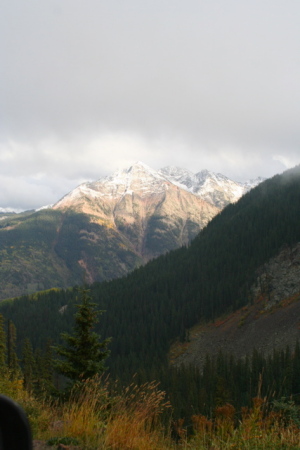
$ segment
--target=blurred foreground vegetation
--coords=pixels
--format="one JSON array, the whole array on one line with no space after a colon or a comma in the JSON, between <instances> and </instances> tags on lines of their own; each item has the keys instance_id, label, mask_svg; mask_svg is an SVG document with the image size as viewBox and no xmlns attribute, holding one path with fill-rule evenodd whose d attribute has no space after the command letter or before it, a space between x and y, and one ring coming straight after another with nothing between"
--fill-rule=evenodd
<instances>
[{"instance_id":1,"label":"blurred foreground vegetation","mask_svg":"<svg viewBox=\"0 0 300 450\"><path fill-rule=\"evenodd\" d=\"M1 393L11 397L23 407L29 419L32 428L34 439L42 440L55 448L61 443L77 449L145 449L249 449L300 449L299 409L293 402L284 400L269 405L262 397L256 397L251 408L243 408L242 415L238 420L235 408L229 404L216 407L211 418L199 414L192 416L192 428L187 429L183 420L172 421L172 407L165 397L165 393L159 389L156 383L149 383L139 386L133 383L119 393L113 392L109 383L102 378L96 377L86 380L79 390L74 389L72 394L67 401L63 402L47 396L36 396L25 389L22 379L17 377L11 378L10 372L2 373L0 384Z\"/></svg>"}]
</instances>

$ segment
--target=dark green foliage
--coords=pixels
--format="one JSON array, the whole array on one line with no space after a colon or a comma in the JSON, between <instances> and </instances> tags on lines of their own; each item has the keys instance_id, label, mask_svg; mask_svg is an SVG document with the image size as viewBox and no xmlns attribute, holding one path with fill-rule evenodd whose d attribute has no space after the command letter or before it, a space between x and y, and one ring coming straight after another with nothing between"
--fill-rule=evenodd
<instances>
[{"instance_id":1,"label":"dark green foliage","mask_svg":"<svg viewBox=\"0 0 300 450\"><path fill-rule=\"evenodd\" d=\"M113 336L109 364L112 375L129 378L142 367L151 371L151 367L165 362L170 343L179 336L186 340L186 330L199 321L213 320L226 311L234 310L250 301L248 289L255 277L255 270L280 251L283 245L292 245L300 240L300 169L298 167L280 176L274 177L246 194L237 204L231 205L211 221L208 225L190 245L161 256L123 278L91 286L91 293L99 308L107 311L95 331L105 337ZM19 341L29 335L35 347L43 347L49 337L56 343L62 330L69 332L76 290L58 291L53 290L13 301L0 304L0 311L17 325ZM64 305L68 305L63 314L59 312ZM71 224L71 217L65 221ZM33 328L32 321L36 324Z\"/></svg>"},{"instance_id":2,"label":"dark green foliage","mask_svg":"<svg viewBox=\"0 0 300 450\"><path fill-rule=\"evenodd\" d=\"M43 394L50 394L54 392L53 375L54 371L53 364L53 357L52 346L49 340L44 351L38 348L35 352L35 379L34 390L36 395Z\"/></svg>"},{"instance_id":3,"label":"dark green foliage","mask_svg":"<svg viewBox=\"0 0 300 450\"><path fill-rule=\"evenodd\" d=\"M101 281L123 275L140 263L140 258L126 246L116 231L93 222L89 216L70 211L66 212L51 210L44 210L26 215L15 215L0 222L0 279L1 285L0 300L55 287L65 288L85 281L86 274L84 267L88 267L88 273L92 274L94 280Z\"/></svg>"},{"instance_id":4,"label":"dark green foliage","mask_svg":"<svg viewBox=\"0 0 300 450\"><path fill-rule=\"evenodd\" d=\"M112 377L121 378L125 383L131 380L132 375L137 372L140 380L153 379L171 380L169 392L177 391L180 399L186 398L191 402L187 388L190 383L195 400L207 414L211 412L212 405L226 400L245 404L257 394L258 378L263 372L263 381L268 378L269 383L263 386L264 393L278 392L281 396L291 392L300 392L299 375L300 359L285 352L275 352L269 361L257 351L247 358L235 362L220 354L217 362L207 359L204 371L200 378L196 368L183 368L170 373L167 367L167 354L170 343L180 335L183 340L188 338L186 331L197 322L217 319L220 314L236 309L249 302L249 287L256 276L255 271L270 258L276 255L284 245L292 245L300 241L300 167L265 182L247 194L236 204L230 205L214 218L190 245L166 254L134 271L126 277L109 282L97 283L91 286L91 294L100 309L107 311L100 323L96 325L95 332L105 337L113 336L109 366ZM58 342L61 331L70 332L70 324L74 309L76 289L59 291L53 290L0 304L0 311L16 324L19 342L29 335L35 347L43 347L50 336L53 342ZM230 379L235 380L235 385L227 386ZM295 355L300 354L299 345L295 351ZM73 232L70 224L69 231Z\"/></svg>"},{"instance_id":5,"label":"dark green foliage","mask_svg":"<svg viewBox=\"0 0 300 450\"><path fill-rule=\"evenodd\" d=\"M1 287L2 285L1 297L17 295L23 292L31 292L61 285L65 282L65 268L53 250L52 244L55 239L57 226L60 214L56 212L41 211L21 218L17 216L8 223L3 221L0 231L0 256L1 260L0 275Z\"/></svg>"},{"instance_id":6,"label":"dark green foliage","mask_svg":"<svg viewBox=\"0 0 300 450\"><path fill-rule=\"evenodd\" d=\"M91 297L86 289L80 289L81 302L77 305L77 312L75 315L75 322L73 334L63 332L62 337L66 344L53 347L57 354L64 359L55 361L55 368L57 372L71 380L73 384L85 380L103 372L105 370L104 363L109 353L107 346L109 339L100 342L99 335L92 330L97 320L98 313L95 309L96 304L91 302Z\"/></svg>"},{"instance_id":7,"label":"dark green foliage","mask_svg":"<svg viewBox=\"0 0 300 450\"><path fill-rule=\"evenodd\" d=\"M7 351L6 340L6 336L4 328L4 319L1 313L0 315L0 371L1 369L2 371L6 364L6 355Z\"/></svg>"},{"instance_id":8,"label":"dark green foliage","mask_svg":"<svg viewBox=\"0 0 300 450\"><path fill-rule=\"evenodd\" d=\"M52 438L47 441L47 445L50 446L57 446L61 444L65 446L76 445L80 444L79 443L79 441L75 438L66 436L64 437L58 437Z\"/></svg>"},{"instance_id":9,"label":"dark green foliage","mask_svg":"<svg viewBox=\"0 0 300 450\"><path fill-rule=\"evenodd\" d=\"M5 330L3 315L0 316L0 376L8 377L11 380L18 380L23 379L23 383L26 390L37 395L42 394L48 393L53 392L53 385L52 354L49 343L44 351L38 348L34 353L30 341L27 337L22 345L21 360L21 367L19 364L19 359L16 352L16 337L17 333L15 325L10 319Z\"/></svg>"},{"instance_id":10,"label":"dark green foliage","mask_svg":"<svg viewBox=\"0 0 300 450\"><path fill-rule=\"evenodd\" d=\"M7 332L7 365L13 375L18 373L20 368L19 367L18 359L16 351L16 328L12 321L10 320L8 321Z\"/></svg>"},{"instance_id":11,"label":"dark green foliage","mask_svg":"<svg viewBox=\"0 0 300 450\"><path fill-rule=\"evenodd\" d=\"M267 357L255 350L250 358L243 358L237 359L225 353L220 353L215 359L207 355L202 373L196 366L164 367L157 368L156 379L161 379L161 388L166 391L174 410L173 414L175 419L182 417L189 417L194 414L202 414L212 417L216 407L229 403L233 405L239 413L242 407L251 406L253 397L260 396L275 406L277 410L281 409L285 411L287 418L299 418L300 392L292 387L289 381L290 376L300 378L297 368L300 363L300 355L295 351L291 351L288 346L284 352L275 350L272 356Z\"/></svg>"},{"instance_id":12,"label":"dark green foliage","mask_svg":"<svg viewBox=\"0 0 300 450\"><path fill-rule=\"evenodd\" d=\"M293 400L282 397L281 399L273 401L273 407L275 411L278 411L282 413L287 423L291 421L296 424L299 429L300 425L300 408L298 404L297 406Z\"/></svg>"},{"instance_id":13,"label":"dark green foliage","mask_svg":"<svg viewBox=\"0 0 300 450\"><path fill-rule=\"evenodd\" d=\"M36 367L36 363L33 352L32 346L30 341L27 337L24 341L24 343L22 351L22 358L23 376L24 386L26 390L31 391L33 390L35 379Z\"/></svg>"}]
</instances>

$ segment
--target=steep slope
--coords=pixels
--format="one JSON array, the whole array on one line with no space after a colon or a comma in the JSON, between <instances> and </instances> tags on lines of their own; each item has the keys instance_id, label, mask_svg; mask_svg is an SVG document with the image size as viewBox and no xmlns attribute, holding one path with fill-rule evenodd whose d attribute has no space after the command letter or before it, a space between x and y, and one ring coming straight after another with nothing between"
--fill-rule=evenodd
<instances>
[{"instance_id":1,"label":"steep slope","mask_svg":"<svg viewBox=\"0 0 300 450\"><path fill-rule=\"evenodd\" d=\"M219 209L200 198L170 182L167 178L154 171L142 163L137 163L128 169L120 171L110 176L96 182L82 184L52 207L53 209L62 211L71 210L89 215L92 221L115 230L127 240L129 244L144 262L172 249L187 243L218 213Z\"/></svg>"},{"instance_id":2,"label":"steep slope","mask_svg":"<svg viewBox=\"0 0 300 450\"><path fill-rule=\"evenodd\" d=\"M189 171L178 168L178 167L171 166L160 169L159 173L167 178L172 182L194 194L221 209L222 209L230 203L233 203L237 201L247 192L265 180L260 177L254 180L250 180L244 183L236 182L221 174L214 173L207 170L203 170L195 174Z\"/></svg>"},{"instance_id":3,"label":"steep slope","mask_svg":"<svg viewBox=\"0 0 300 450\"><path fill-rule=\"evenodd\" d=\"M272 354L274 349L284 351L288 345L292 349L300 338L300 242L291 247L286 246L274 257L267 262L256 271L257 278L249 290L250 300L248 305L232 313L226 315L208 324L199 324L191 329L188 334L188 342L181 343L178 341L174 343L170 351L170 358L173 364L179 366L183 364L192 364L203 367L207 353L216 357L220 351L240 357L251 355L254 349L266 355Z\"/></svg>"},{"instance_id":4,"label":"steep slope","mask_svg":"<svg viewBox=\"0 0 300 450\"><path fill-rule=\"evenodd\" d=\"M212 179L217 178L207 171L206 182L199 182L199 174L195 176L181 169L167 168L157 172L139 162L125 170L119 171L111 176L92 183L84 183L76 188L53 206L19 214L2 214L0 224L0 278L1 286L0 299L24 294L54 287L66 287L86 281L90 283L120 277L147 261L190 242L220 210L215 204L224 205L230 199L234 202L237 197L233 195L237 185L218 174L218 190L214 199L211 190L206 200L207 182L213 190ZM199 187L201 183L206 186L205 191ZM226 202L221 199L226 196Z\"/></svg>"},{"instance_id":5,"label":"steep slope","mask_svg":"<svg viewBox=\"0 0 300 450\"><path fill-rule=\"evenodd\" d=\"M236 203L228 206L209 223L189 245L161 256L123 278L104 283L97 283L91 286L93 296L100 309L105 310L98 329L103 338L113 336L111 346L112 354L109 364L112 373L130 376L140 368L151 370L166 361L170 344L179 337L182 342L187 338L188 330L200 322L216 321L221 315L232 313L256 301L253 295L258 277L262 277L261 268L265 267L268 273L272 275L272 268L281 257L280 251L288 246L292 249L288 257L295 254L295 246L300 240L300 166L259 185L244 196ZM33 341L41 343L50 335L43 330L47 326L51 331L51 323L68 325L72 315L72 303L77 292L57 292L53 291L13 302L4 302L0 308L5 317L13 319L17 327L20 341L29 334ZM52 339L57 340L61 328L52 326ZM37 324L43 323L43 328L33 327L29 324L33 315ZM59 310L68 303L71 307L64 309L63 319ZM47 308L47 320L41 321ZM245 317L241 329L249 318Z\"/></svg>"},{"instance_id":6,"label":"steep slope","mask_svg":"<svg viewBox=\"0 0 300 450\"><path fill-rule=\"evenodd\" d=\"M122 276L143 262L115 230L100 225L91 221L87 215L75 213L71 211L64 212L49 210L43 210L29 215L18 215L0 221L0 275L1 285L0 298L3 299L54 287L67 287L97 280L111 279L117 276Z\"/></svg>"}]
</instances>

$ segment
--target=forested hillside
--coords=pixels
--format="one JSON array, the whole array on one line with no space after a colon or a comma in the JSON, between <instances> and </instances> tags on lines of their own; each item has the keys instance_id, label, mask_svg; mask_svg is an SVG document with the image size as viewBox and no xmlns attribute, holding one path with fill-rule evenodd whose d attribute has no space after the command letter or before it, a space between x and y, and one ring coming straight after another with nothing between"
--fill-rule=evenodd
<instances>
[{"instance_id":1,"label":"forested hillside","mask_svg":"<svg viewBox=\"0 0 300 450\"><path fill-rule=\"evenodd\" d=\"M253 180L244 184L235 182L220 174L216 174L205 171L195 174L179 168L165 168L158 172L138 161L130 167L95 182L83 183L66 195L52 206L19 214L0 214L0 300L44 290L55 287L66 288L75 284L86 282L90 284L120 277L164 253L178 248L189 243L221 209L231 202L235 202L246 192L262 181L262 179Z\"/></svg>"},{"instance_id":2,"label":"forested hillside","mask_svg":"<svg viewBox=\"0 0 300 450\"><path fill-rule=\"evenodd\" d=\"M252 301L248 290L255 278L255 270L279 252L283 245L292 245L300 240L300 166L266 181L248 193L236 204L230 205L214 218L189 246L168 253L140 268L125 277L110 282L96 283L91 286L91 292L100 309L105 311L97 328L103 338L112 336L111 353L108 363L112 376L128 380L137 371L141 377L156 377L167 361L167 354L171 342L179 336L181 340L186 339L188 329L197 322L213 320L223 313L234 310ZM44 345L48 338L57 341L61 331L68 330L74 310L76 290L52 290L10 301L0 303L0 312L16 325L19 343L29 336L35 347Z\"/></svg>"},{"instance_id":3,"label":"forested hillside","mask_svg":"<svg viewBox=\"0 0 300 450\"><path fill-rule=\"evenodd\" d=\"M89 216L71 211L64 212L49 210L43 210L24 214L13 215L0 221L0 256L1 260L0 273L1 288L0 299L11 297L55 287L68 287L85 281L111 279L125 274L141 263L141 259L133 249L128 248L115 230L91 221Z\"/></svg>"}]
</instances>

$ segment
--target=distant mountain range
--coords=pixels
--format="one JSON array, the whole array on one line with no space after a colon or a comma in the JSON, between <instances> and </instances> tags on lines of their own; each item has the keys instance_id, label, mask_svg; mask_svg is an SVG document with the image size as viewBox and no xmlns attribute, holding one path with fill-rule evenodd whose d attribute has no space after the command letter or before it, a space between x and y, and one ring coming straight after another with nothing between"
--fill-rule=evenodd
<instances>
[{"instance_id":1,"label":"distant mountain range","mask_svg":"<svg viewBox=\"0 0 300 450\"><path fill-rule=\"evenodd\" d=\"M156 171L141 162L137 162L125 170L118 171L112 175L101 179L95 182L83 183L57 203L53 208L77 207L79 198L89 197L94 200L113 199L118 203L124 196L131 195L138 195L142 197L147 197L159 194L165 193L168 189L176 187L192 194L219 208L224 208L227 204L235 202L243 195L251 189L260 183L265 180L260 177L254 180L250 180L244 183L236 182L221 174L204 170L195 174L190 171L173 166L169 166Z\"/></svg>"},{"instance_id":2,"label":"distant mountain range","mask_svg":"<svg viewBox=\"0 0 300 450\"><path fill-rule=\"evenodd\" d=\"M176 167L167 167L155 172L140 161L128 168L94 182L83 183L65 196L55 204L38 210L19 214L0 214L0 279L2 288L0 298L6 298L53 287L66 287L86 281L91 282L115 278L123 275L151 259L188 243L227 205L235 202L244 194L261 182L262 178L244 183L235 182L224 176L204 170L196 174Z\"/></svg>"},{"instance_id":3,"label":"distant mountain range","mask_svg":"<svg viewBox=\"0 0 300 450\"><path fill-rule=\"evenodd\" d=\"M131 380L132 375L140 370L151 375L152 379L159 380L170 360L179 367L192 363L202 368L208 354L214 357L219 350L237 357L250 356L254 349L270 356L274 350L284 352L287 345L292 350L300 336L299 320L300 306L300 166L265 181L216 215L189 245L162 255L123 277L102 283L93 283L90 287L91 294L99 309L106 311L96 328L103 338L112 336L109 366L111 374ZM116 243L123 243L115 228L101 227L91 220L89 215L70 211L65 203L65 209L51 209L28 216L16 226L14 221L6 223L7 231L0 230L0 239L10 233L20 234L17 248L13 260L9 252L14 252L13 239L3 254L1 270L12 261L6 280L2 275L1 286L8 286L12 271L22 284L24 272L34 274L36 280L48 274L53 275L60 260L65 262L59 276L66 277L70 272L77 274L77 284L81 283L78 260L85 258L87 270L94 273L93 261L112 271L126 254L128 262L133 255ZM1 302L0 309L6 319L11 319L17 327L19 344L28 336L37 347L45 345L49 337L56 343L61 331L69 331L78 291L74 289L62 290L52 289L12 301ZM70 194L55 206L61 208L63 203L70 201ZM47 227L47 235L41 232L41 222ZM102 232L105 238L101 248L99 236ZM23 259L22 270L16 271L20 266L21 254ZM26 260L24 255L34 248ZM257 393L257 382L252 391ZM170 190L170 181L164 181ZM109 266L108 261L113 261L113 267ZM108 228L112 234L105 234ZM104 265L104 256L108 260ZM166 378L171 379L167 371Z\"/></svg>"},{"instance_id":4,"label":"distant mountain range","mask_svg":"<svg viewBox=\"0 0 300 450\"><path fill-rule=\"evenodd\" d=\"M90 293L99 310L105 311L94 329L104 338L112 337L107 365L110 380L118 379L118 386L156 381L172 403L172 419L209 414L219 405L233 405L237 412L242 407L250 407L253 397L258 396L273 403L277 399L288 409L299 396L300 328L300 165L282 174L265 181L217 214L188 245L161 255L123 277L89 286ZM129 261L133 254L126 250L116 227L99 226L96 221L116 217L109 212L116 203L98 203L99 216L71 211L67 203L74 197L80 210L88 204L91 195L84 197L82 187L66 197L56 207L6 223L6 232L0 231L0 238L11 239L2 254L1 270L12 262L6 280L2 275L1 286L7 287L14 269L14 283L23 281L30 273L37 280L54 280L53 275L67 277L71 273L77 275L70 281L81 283L80 260L83 268L94 274L99 266L113 272L122 255ZM0 302L0 311L6 322L10 320L16 325L19 354L27 337L40 355L47 342L57 343L62 332L71 332L79 292L76 287L68 289L51 289L14 299ZM132 182L124 183L124 176L121 182L112 186L121 198L125 185L133 207L136 200L134 193L130 193ZM147 184L138 182L140 190L138 208L142 205L140 197L148 199ZM94 189L95 197L111 196L109 187L106 192ZM166 193L172 189L170 181L164 180ZM160 192L158 180L150 177L156 188ZM101 216L101 207L107 207L106 216ZM179 196L186 194L193 195L181 189Z\"/></svg>"},{"instance_id":5,"label":"distant mountain range","mask_svg":"<svg viewBox=\"0 0 300 450\"><path fill-rule=\"evenodd\" d=\"M185 189L221 209L230 203L233 203L240 199L244 194L262 182L265 178L259 177L253 180L250 180L244 183L236 182L221 174L203 170L195 174L189 171L181 169L177 167L170 166L160 170L158 173L166 177L168 180L182 188Z\"/></svg>"}]
</instances>

